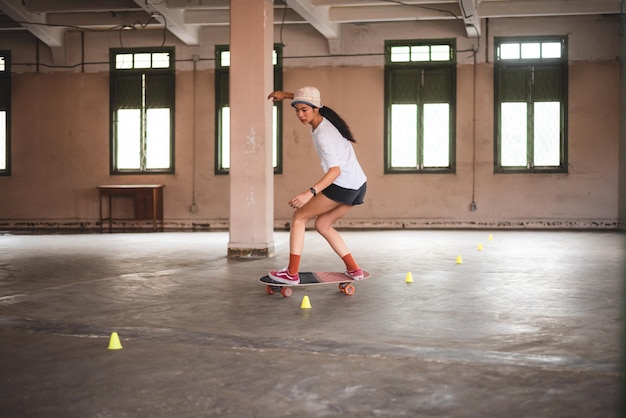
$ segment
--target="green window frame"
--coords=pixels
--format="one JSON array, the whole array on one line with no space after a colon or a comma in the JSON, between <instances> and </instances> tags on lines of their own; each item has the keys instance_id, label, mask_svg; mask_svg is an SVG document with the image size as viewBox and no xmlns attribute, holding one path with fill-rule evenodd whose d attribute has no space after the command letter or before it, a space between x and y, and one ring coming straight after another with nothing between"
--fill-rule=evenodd
<instances>
[{"instance_id":1,"label":"green window frame","mask_svg":"<svg viewBox=\"0 0 626 418\"><path fill-rule=\"evenodd\" d=\"M230 47L226 45L216 45L215 50L216 73L215 78L215 136L216 140L215 159L215 174L225 175L229 173L230 163L230 115L229 90ZM275 174L282 174L282 127L283 113L282 102L273 104L273 165ZM274 90L282 90L282 44L274 44L273 57L273 68Z\"/></svg>"},{"instance_id":2,"label":"green window frame","mask_svg":"<svg viewBox=\"0 0 626 418\"><path fill-rule=\"evenodd\" d=\"M494 75L494 111L495 123L494 172L499 173L567 173L568 167L567 140L568 79L567 36L540 36L536 37L494 37L495 54Z\"/></svg>"},{"instance_id":3,"label":"green window frame","mask_svg":"<svg viewBox=\"0 0 626 418\"><path fill-rule=\"evenodd\" d=\"M456 109L456 44L454 39L440 39L438 40L406 40L385 42L385 173L454 173L456 168L456 145L455 141Z\"/></svg>"},{"instance_id":4,"label":"green window frame","mask_svg":"<svg viewBox=\"0 0 626 418\"><path fill-rule=\"evenodd\" d=\"M11 56L10 51L0 51L0 176L11 176L11 170L10 133L11 107Z\"/></svg>"},{"instance_id":5,"label":"green window frame","mask_svg":"<svg viewBox=\"0 0 626 418\"><path fill-rule=\"evenodd\" d=\"M163 48L122 48L110 49L110 174L153 174L158 173L171 174L175 172L174 126L175 114L175 51L173 47Z\"/></svg>"}]
</instances>

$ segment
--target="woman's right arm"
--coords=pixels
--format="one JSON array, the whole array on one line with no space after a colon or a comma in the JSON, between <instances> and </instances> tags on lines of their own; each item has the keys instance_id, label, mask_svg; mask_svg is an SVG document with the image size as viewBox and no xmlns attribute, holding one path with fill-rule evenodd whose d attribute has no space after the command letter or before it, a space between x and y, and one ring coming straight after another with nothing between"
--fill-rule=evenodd
<instances>
[{"instance_id":1,"label":"woman's right arm","mask_svg":"<svg viewBox=\"0 0 626 418\"><path fill-rule=\"evenodd\" d=\"M272 99L274 102L281 101L285 99L293 99L294 95L290 92L279 91L275 91L271 93L270 93L268 97L268 99Z\"/></svg>"}]
</instances>

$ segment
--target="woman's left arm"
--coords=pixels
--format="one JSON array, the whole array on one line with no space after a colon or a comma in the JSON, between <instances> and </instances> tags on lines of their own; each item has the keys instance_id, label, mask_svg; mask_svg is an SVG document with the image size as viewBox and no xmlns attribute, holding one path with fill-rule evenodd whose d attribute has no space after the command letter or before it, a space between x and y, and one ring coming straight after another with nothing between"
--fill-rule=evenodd
<instances>
[{"instance_id":1,"label":"woman's left arm","mask_svg":"<svg viewBox=\"0 0 626 418\"><path fill-rule=\"evenodd\" d=\"M339 166L333 166L335 167L330 167L328 171L324 175L316 184L312 186L316 191L316 192L320 192L329 186L338 178L341 173L341 170Z\"/></svg>"}]
</instances>

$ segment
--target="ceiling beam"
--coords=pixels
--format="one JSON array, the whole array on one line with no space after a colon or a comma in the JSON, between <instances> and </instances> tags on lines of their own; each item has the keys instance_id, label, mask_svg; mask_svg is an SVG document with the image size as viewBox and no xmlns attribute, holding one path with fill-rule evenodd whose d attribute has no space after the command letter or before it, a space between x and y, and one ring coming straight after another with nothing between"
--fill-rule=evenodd
<instances>
[{"instance_id":1,"label":"ceiling beam","mask_svg":"<svg viewBox=\"0 0 626 418\"><path fill-rule=\"evenodd\" d=\"M54 13L47 13L47 22L55 25L88 28L108 29L117 27L122 28L131 28L138 29L152 23L150 27L158 27L162 25L155 21L144 10L138 9L135 11L99 12Z\"/></svg>"},{"instance_id":2,"label":"ceiling beam","mask_svg":"<svg viewBox=\"0 0 626 418\"><path fill-rule=\"evenodd\" d=\"M226 26L230 24L230 13L228 9L223 10L219 9L205 10L196 9L194 10L187 10L185 14L185 23L190 24L212 26ZM291 9L288 8L285 15L284 22L286 24L293 24L295 23L304 24L308 23L301 16ZM283 23L283 15L284 11L280 8L275 8L274 15L274 24L279 24Z\"/></svg>"},{"instance_id":3,"label":"ceiling beam","mask_svg":"<svg viewBox=\"0 0 626 418\"><path fill-rule=\"evenodd\" d=\"M139 7L131 0L92 0L88 1L80 0L27 0L26 7L29 12L34 13L63 12L103 11L139 10Z\"/></svg>"},{"instance_id":4,"label":"ceiling beam","mask_svg":"<svg viewBox=\"0 0 626 418\"><path fill-rule=\"evenodd\" d=\"M611 14L617 14L621 13L620 8L621 0L543 0L539 1L533 0L499 1L482 0L479 5L480 17L485 18L522 17L551 16L580 15Z\"/></svg>"},{"instance_id":5,"label":"ceiling beam","mask_svg":"<svg viewBox=\"0 0 626 418\"><path fill-rule=\"evenodd\" d=\"M381 6L393 4L402 5L423 5L432 7L437 4L441 4L450 3L454 4L458 2L458 0L400 0L396 1L390 0L385 1L385 0L376 1L372 0L311 0L312 5L317 6L333 6L337 7L348 6Z\"/></svg>"},{"instance_id":6,"label":"ceiling beam","mask_svg":"<svg viewBox=\"0 0 626 418\"><path fill-rule=\"evenodd\" d=\"M480 26L480 17L477 10L476 5L476 0L458 0L461 11L461 16L465 25L466 32L468 37L471 38L479 37L481 33Z\"/></svg>"},{"instance_id":7,"label":"ceiling beam","mask_svg":"<svg viewBox=\"0 0 626 418\"><path fill-rule=\"evenodd\" d=\"M192 46L199 45L199 27L194 25L189 25L184 22L184 9L168 9L167 2L163 1L156 3L147 2L146 0L132 0L156 20L165 25L167 29L187 45Z\"/></svg>"},{"instance_id":8,"label":"ceiling beam","mask_svg":"<svg viewBox=\"0 0 626 418\"><path fill-rule=\"evenodd\" d=\"M406 21L415 20L427 20L458 19L461 14L458 2L451 4L442 4L435 9L431 8L424 8L417 5L400 5L361 7L356 6L342 7L331 7L329 14L331 22L347 23L356 22Z\"/></svg>"},{"instance_id":9,"label":"ceiling beam","mask_svg":"<svg viewBox=\"0 0 626 418\"><path fill-rule=\"evenodd\" d=\"M0 10L22 26L51 48L58 48L64 46L64 37L65 29L60 27L54 27L46 26L46 22L45 15L30 13L25 7L22 0L0 0Z\"/></svg>"},{"instance_id":10,"label":"ceiling beam","mask_svg":"<svg viewBox=\"0 0 626 418\"><path fill-rule=\"evenodd\" d=\"M194 1L186 0L167 0L167 4L169 8L184 8L189 10L192 9L224 9L229 10L230 6L230 0L192 0Z\"/></svg>"},{"instance_id":11,"label":"ceiling beam","mask_svg":"<svg viewBox=\"0 0 626 418\"><path fill-rule=\"evenodd\" d=\"M314 27L319 32L328 39L337 39L340 37L341 29L339 24L331 21L329 18L329 6L313 6L310 0L286 0L287 4Z\"/></svg>"}]
</instances>

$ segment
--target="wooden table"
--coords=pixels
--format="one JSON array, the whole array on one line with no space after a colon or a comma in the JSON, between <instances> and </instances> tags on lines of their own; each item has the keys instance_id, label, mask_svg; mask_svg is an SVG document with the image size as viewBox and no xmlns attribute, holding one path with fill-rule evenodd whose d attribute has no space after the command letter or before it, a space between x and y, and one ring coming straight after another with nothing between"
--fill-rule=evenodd
<instances>
[{"instance_id":1,"label":"wooden table","mask_svg":"<svg viewBox=\"0 0 626 418\"><path fill-rule=\"evenodd\" d=\"M134 205L134 220L152 220L153 224L153 229L157 231L157 223L160 222L162 232L164 227L163 204L163 189L165 186L160 184L152 185L147 185L100 185L96 187L99 189L99 205L100 227L102 232L104 221L109 221L109 232L112 232L113 213L112 212L112 201L114 197L132 197ZM102 206L103 198L108 198L108 217L103 217Z\"/></svg>"}]
</instances>

